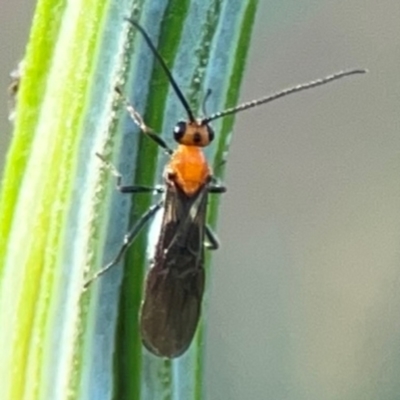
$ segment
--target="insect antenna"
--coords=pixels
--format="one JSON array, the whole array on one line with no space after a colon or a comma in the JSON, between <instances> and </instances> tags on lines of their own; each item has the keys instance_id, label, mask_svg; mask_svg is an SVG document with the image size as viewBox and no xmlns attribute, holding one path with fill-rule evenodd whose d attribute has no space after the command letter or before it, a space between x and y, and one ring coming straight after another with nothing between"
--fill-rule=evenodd
<instances>
[{"instance_id":1,"label":"insect antenna","mask_svg":"<svg viewBox=\"0 0 400 400\"><path fill-rule=\"evenodd\" d=\"M131 24L139 30L143 36L146 42L157 59L167 76L176 94L181 102L187 113L190 121L195 123L196 119L190 107L188 102L177 84L168 67L156 48L155 47L147 33L136 21L129 18L124 19Z\"/></svg>"},{"instance_id":2,"label":"insect antenna","mask_svg":"<svg viewBox=\"0 0 400 400\"><path fill-rule=\"evenodd\" d=\"M327 76L323 78L312 81L289 88L268 96L241 104L237 106L215 113L209 116L202 119L202 125L207 124L211 121L215 120L228 115L235 114L242 111L273 101L291 94L297 93L306 90L319 86L321 86L333 81L352 75L357 74L363 74L368 71L364 69L352 69L354 70L343 71Z\"/></svg>"}]
</instances>

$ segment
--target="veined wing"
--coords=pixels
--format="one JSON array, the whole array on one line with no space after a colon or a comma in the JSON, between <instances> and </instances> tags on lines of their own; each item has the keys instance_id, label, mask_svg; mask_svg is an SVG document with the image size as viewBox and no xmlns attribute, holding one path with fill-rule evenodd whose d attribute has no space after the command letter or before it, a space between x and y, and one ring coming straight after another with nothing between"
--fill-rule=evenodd
<instances>
[{"instance_id":1,"label":"veined wing","mask_svg":"<svg viewBox=\"0 0 400 400\"><path fill-rule=\"evenodd\" d=\"M202 298L204 289L204 267L203 269L205 223L208 189L206 184L195 195L188 197L177 185L168 186L165 200L163 222L159 241L157 245L154 262L147 276L145 290L140 319L141 333L143 345L156 355L172 358L181 355L189 346L195 333L200 315Z\"/></svg>"}]
</instances>

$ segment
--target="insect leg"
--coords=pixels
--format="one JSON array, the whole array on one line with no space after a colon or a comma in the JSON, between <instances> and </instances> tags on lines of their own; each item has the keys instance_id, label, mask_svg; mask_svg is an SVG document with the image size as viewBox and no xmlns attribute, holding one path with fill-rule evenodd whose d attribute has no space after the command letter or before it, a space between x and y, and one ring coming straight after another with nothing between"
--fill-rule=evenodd
<instances>
[{"instance_id":1,"label":"insect leg","mask_svg":"<svg viewBox=\"0 0 400 400\"><path fill-rule=\"evenodd\" d=\"M207 225L206 224L205 231L205 235L207 238L207 242L204 243L204 246L209 250L217 250L219 247L219 241L217 237L210 227Z\"/></svg>"},{"instance_id":2,"label":"insect leg","mask_svg":"<svg viewBox=\"0 0 400 400\"><path fill-rule=\"evenodd\" d=\"M216 235L208 225L206 225L205 230L205 235L207 239L208 240L204 242L204 246L209 250L217 250L219 247L219 241ZM219 183L214 179L214 184L209 186L208 191L210 193L218 194L225 193L227 189L227 188Z\"/></svg>"},{"instance_id":3,"label":"insect leg","mask_svg":"<svg viewBox=\"0 0 400 400\"><path fill-rule=\"evenodd\" d=\"M119 262L127 250L133 242L141 230L157 212L163 205L163 199L150 208L124 237L124 241L117 254L115 258L108 264L103 268L97 272L90 278L84 283L84 289L87 289L90 284L102 275L109 270Z\"/></svg>"},{"instance_id":4,"label":"insect leg","mask_svg":"<svg viewBox=\"0 0 400 400\"><path fill-rule=\"evenodd\" d=\"M140 114L123 94L120 88L117 86L115 89L118 94L122 99L125 105L126 109L133 121L141 130L145 134L159 146L164 149L164 150L168 155L172 155L173 151L162 138L162 137L157 134L149 127L144 123L143 119Z\"/></svg>"},{"instance_id":5,"label":"insect leg","mask_svg":"<svg viewBox=\"0 0 400 400\"><path fill-rule=\"evenodd\" d=\"M227 190L228 189L224 186L219 184L214 184L216 185L210 185L208 189L209 194L210 193L217 194L225 193Z\"/></svg>"},{"instance_id":6,"label":"insect leg","mask_svg":"<svg viewBox=\"0 0 400 400\"><path fill-rule=\"evenodd\" d=\"M132 186L126 185L122 185L122 175L113 164L108 161L99 153L95 153L98 158L103 162L107 169L109 169L111 173L116 179L116 185L118 190L122 193L147 193L151 192L162 193L164 192L164 187L162 186L151 187L147 186L137 185Z\"/></svg>"}]
</instances>

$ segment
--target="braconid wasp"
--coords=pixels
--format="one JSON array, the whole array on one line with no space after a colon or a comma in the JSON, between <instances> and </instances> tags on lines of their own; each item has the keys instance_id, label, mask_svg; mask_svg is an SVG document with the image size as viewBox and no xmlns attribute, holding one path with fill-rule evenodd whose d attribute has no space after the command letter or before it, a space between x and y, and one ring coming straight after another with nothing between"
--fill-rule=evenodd
<instances>
[{"instance_id":1,"label":"braconid wasp","mask_svg":"<svg viewBox=\"0 0 400 400\"><path fill-rule=\"evenodd\" d=\"M187 120L178 122L173 129L174 140L179 144L173 151L163 139L146 126L141 117L130 103L125 99L120 90L116 89L124 101L128 112L134 121L148 137L169 154L170 159L164 170L164 188L155 188L139 186L122 186L122 175L99 154L97 154L117 179L117 188L121 193L164 192L163 198L149 209L133 227L126 236L115 258L86 282L85 287L118 263L142 228L163 208L162 223L154 258L146 279L140 315L140 332L144 346L156 356L172 358L182 355L190 346L199 321L205 280L204 261L204 249L216 250L219 246L217 239L206 223L207 203L209 193L222 193L226 190L213 175L202 149L210 144L215 136L210 124L214 120L267 103L280 98L325 84L351 75L365 73L363 69L344 71L281 91L277 93L255 100L200 118L196 117L162 57L158 52L144 29L135 20L127 19L141 34L168 78L171 85L187 114Z\"/></svg>"}]
</instances>

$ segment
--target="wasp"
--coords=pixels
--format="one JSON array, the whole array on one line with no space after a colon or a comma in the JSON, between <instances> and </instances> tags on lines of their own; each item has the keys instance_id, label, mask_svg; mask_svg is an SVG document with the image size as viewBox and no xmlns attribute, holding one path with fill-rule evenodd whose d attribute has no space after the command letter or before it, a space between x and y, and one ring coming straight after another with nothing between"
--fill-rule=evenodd
<instances>
[{"instance_id":1,"label":"wasp","mask_svg":"<svg viewBox=\"0 0 400 400\"><path fill-rule=\"evenodd\" d=\"M292 94L323 85L350 75L365 73L365 69L355 69L338 73L284 90L274 94L255 100L200 118L196 117L166 64L144 29L135 20L125 19L140 32L148 46L164 71L171 85L187 114L187 120L179 121L172 131L178 147L173 151L162 138L146 126L144 122L129 101L124 98L120 89L115 89L124 100L127 110L134 121L144 133L171 156L164 170L164 188L156 188L137 186L122 186L122 175L99 154L97 154L117 178L117 189L124 193L136 193L153 191L164 192L163 198L146 212L125 237L124 242L115 258L85 283L86 287L92 282L119 262L140 231L154 216L159 210L163 209L161 228L153 260L146 279L140 315L140 331L143 344L149 351L158 356L170 358L179 357L188 349L194 337L201 313L201 306L205 283L204 257L206 248L214 250L219 247L218 240L206 223L208 196L213 193L223 193L227 189L217 182L202 150L213 141L215 134L210 124L214 120L258 106Z\"/></svg>"}]
</instances>

